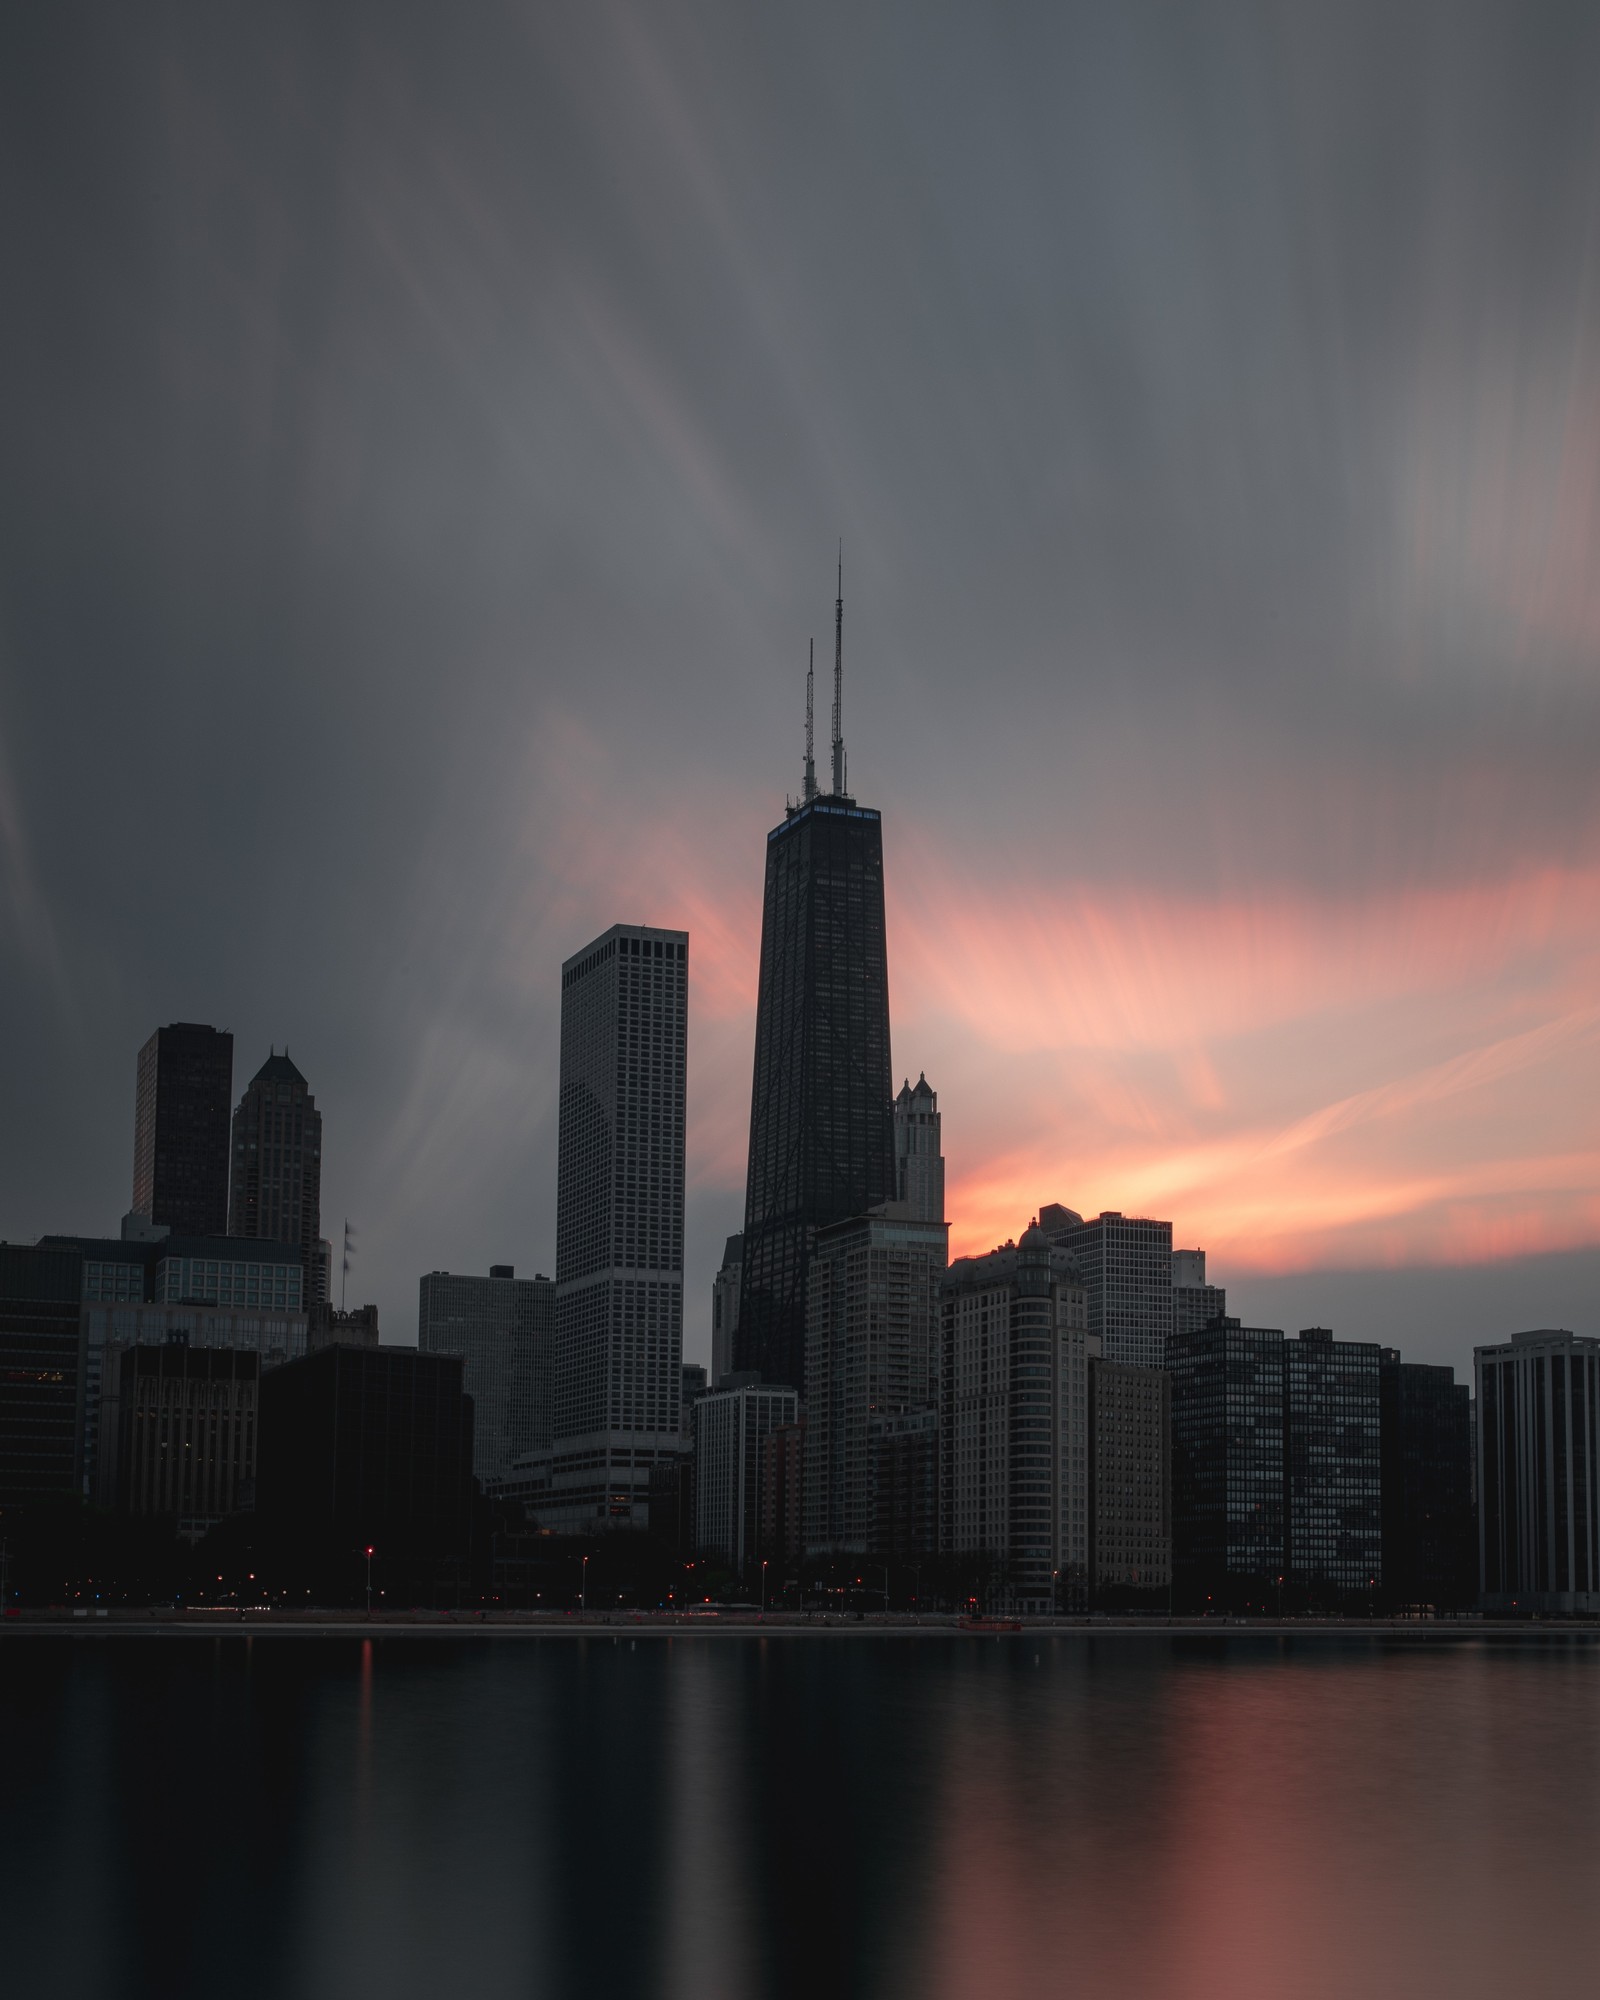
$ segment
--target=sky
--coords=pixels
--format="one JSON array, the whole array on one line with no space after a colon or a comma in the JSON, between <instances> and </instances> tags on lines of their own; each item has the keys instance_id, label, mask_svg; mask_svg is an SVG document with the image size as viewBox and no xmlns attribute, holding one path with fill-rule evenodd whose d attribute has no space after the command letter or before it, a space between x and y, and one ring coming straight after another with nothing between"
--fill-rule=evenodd
<instances>
[{"instance_id":1,"label":"sky","mask_svg":"<svg viewBox=\"0 0 1600 2000\"><path fill-rule=\"evenodd\" d=\"M135 1053L156 1024L186 1018L233 1030L237 1088L286 1043L324 1111L324 1232L356 1231L349 1299L378 1302L385 1338L411 1340L424 1270L553 1269L559 962L616 920L691 932L685 1355L708 1359L710 1279L742 1214L765 833L800 786L807 643L829 657L837 542L844 544L845 726L853 791L884 814L894 1068L940 1093L953 1252L1013 1237L1043 1202L1167 1216L1250 1324L1320 1324L1464 1367L1473 1342L1541 1324L1600 1334L1600 291L1600 14L1583 6L840 6L401 5L12 7L0 25L0 251L0 1237L114 1230L130 1199Z\"/></svg>"}]
</instances>

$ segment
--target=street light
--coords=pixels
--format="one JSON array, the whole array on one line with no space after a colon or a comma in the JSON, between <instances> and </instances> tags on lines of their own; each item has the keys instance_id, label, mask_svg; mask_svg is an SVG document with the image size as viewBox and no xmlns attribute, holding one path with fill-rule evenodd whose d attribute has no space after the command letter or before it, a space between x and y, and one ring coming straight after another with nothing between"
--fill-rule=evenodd
<instances>
[{"instance_id":1,"label":"street light","mask_svg":"<svg viewBox=\"0 0 1600 2000\"><path fill-rule=\"evenodd\" d=\"M768 1559L763 1559L761 1566L761 1609L763 1617L765 1611L768 1563Z\"/></svg>"},{"instance_id":2,"label":"street light","mask_svg":"<svg viewBox=\"0 0 1600 2000\"><path fill-rule=\"evenodd\" d=\"M589 1558L586 1554L581 1560L582 1565L580 1587L580 1615L586 1615L586 1575Z\"/></svg>"},{"instance_id":3,"label":"street light","mask_svg":"<svg viewBox=\"0 0 1600 2000\"><path fill-rule=\"evenodd\" d=\"M369 1544L365 1549L366 1565L366 1615L370 1619L372 1605L372 1576L371 1567L374 1550Z\"/></svg>"}]
</instances>

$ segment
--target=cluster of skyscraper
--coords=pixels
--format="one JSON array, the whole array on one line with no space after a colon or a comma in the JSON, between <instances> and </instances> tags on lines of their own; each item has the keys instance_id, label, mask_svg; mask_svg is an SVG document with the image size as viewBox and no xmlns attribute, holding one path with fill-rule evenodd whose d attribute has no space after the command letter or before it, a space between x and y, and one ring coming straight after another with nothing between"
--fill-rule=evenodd
<instances>
[{"instance_id":1,"label":"cluster of skyscraper","mask_svg":"<svg viewBox=\"0 0 1600 2000\"><path fill-rule=\"evenodd\" d=\"M305 1079L286 1053L272 1052L232 1107L232 1035L183 1022L157 1030L137 1055L132 1203L116 1238L50 1234L31 1246L0 1244L0 1506L7 1518L78 1497L136 1520L167 1522L186 1541L242 1511L297 1549L297 1572L339 1588L352 1545L376 1529L431 1564L460 1564L474 1472L474 1400L462 1390L466 1347L450 1338L464 1318L460 1280L423 1279L424 1329L439 1354L379 1345L376 1307L336 1308L329 1298L330 1247L320 1232L322 1119ZM487 1280L509 1335L492 1354L473 1349L483 1380L479 1443L492 1464L537 1428L539 1383L532 1366L539 1301L503 1271Z\"/></svg>"},{"instance_id":2,"label":"cluster of skyscraper","mask_svg":"<svg viewBox=\"0 0 1600 2000\"><path fill-rule=\"evenodd\" d=\"M1308 1328L1296 1341L1231 1320L1199 1250L1174 1249L1170 1223L1109 1213L1090 1218L1048 1203L1018 1243L949 1265L938 1102L924 1075L893 1098L881 815L847 791L841 723L842 591L837 601L831 788L816 784L809 680L802 792L767 838L745 1216L713 1284L711 1386L685 1383L682 1426L644 1420L630 1432L574 1423L569 1454L588 1452L587 1476L558 1475L561 1450L528 1466L518 1490L545 1521L575 1530L600 1519L679 1521L685 1543L740 1570L870 1556L936 1566L1013 1606L1043 1609L1116 1596L1286 1609L1470 1605L1476 1593L1470 1397L1447 1370L1409 1366L1391 1351ZM634 1153L649 1133L608 1113L607 1084L574 1095L578 1061L621 1088L633 1059L612 1002L563 1012L561 1242L592 1241L596 1261L619 1227L619 1190L681 1184ZM557 1318L558 1367L624 1370L621 1320ZM1550 1574L1570 1592L1597 1544L1575 1534L1552 1544ZM660 1352L658 1382L677 1372L676 1319L638 1334ZM607 938L578 955L581 977L605 975ZM682 1071L664 1076L670 1105L682 1107ZM681 1210L662 1226L662 1241L679 1240Z\"/></svg>"},{"instance_id":3,"label":"cluster of skyscraper","mask_svg":"<svg viewBox=\"0 0 1600 2000\"><path fill-rule=\"evenodd\" d=\"M137 1054L132 1201L117 1238L49 1235L33 1246L0 1246L0 1337L8 1363L0 1403L0 1505L66 1492L109 1502L131 1476L153 1494L152 1510L209 1520L227 1512L254 1476L255 1381L262 1369L303 1357L314 1334L331 1335L340 1318L327 1302L330 1250L320 1231L322 1120L305 1079L286 1053L273 1052L232 1104L233 1036L204 1024L178 1023L156 1030ZM174 1414L162 1474L129 1471L131 1412L157 1403ZM228 1450L197 1455L190 1429L211 1409L227 1411ZM187 1390L175 1392L176 1369L150 1374L146 1349L194 1349Z\"/></svg>"},{"instance_id":4,"label":"cluster of skyscraper","mask_svg":"<svg viewBox=\"0 0 1600 2000\"><path fill-rule=\"evenodd\" d=\"M562 965L555 1278L429 1273L419 1285L419 1348L439 1369L409 1378L441 1492L455 1493L463 1450L481 1487L558 1534L647 1528L744 1576L872 1557L939 1578L942 1594L1035 1611L1117 1601L1293 1611L1412 1606L1600 1611L1600 1343L1548 1332L1477 1352L1479 1432L1466 1387L1369 1343L1241 1326L1196 1250L1174 1249L1170 1222L1044 1205L1016 1242L949 1263L939 1102L924 1074L893 1095L881 815L847 791L842 724L842 585L836 606L831 786L815 781L810 674L802 793L768 835L744 1218L712 1286L710 1372L682 1363L689 937L682 930L615 924ZM133 1204L119 1242L65 1237L0 1252L0 1335L12 1363L0 1396L0 1502L52 1482L203 1523L243 1502L256 1477L255 1431L276 1398L284 1438L312 1435L312 1405L381 1427L406 1362L377 1345L376 1312L334 1313L320 1223L321 1117L288 1053L269 1057L230 1116L232 1037L184 1023L156 1032L139 1055ZM358 1346L389 1360L307 1371L317 1349ZM227 1411L227 1452L200 1449L203 1414ZM390 1425L374 1465L424 1450Z\"/></svg>"}]
</instances>

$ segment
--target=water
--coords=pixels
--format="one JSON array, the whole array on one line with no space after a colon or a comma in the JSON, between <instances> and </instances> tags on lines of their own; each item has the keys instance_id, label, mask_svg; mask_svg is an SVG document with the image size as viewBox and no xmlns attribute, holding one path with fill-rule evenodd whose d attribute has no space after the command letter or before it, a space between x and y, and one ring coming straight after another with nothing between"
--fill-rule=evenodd
<instances>
[{"instance_id":1,"label":"water","mask_svg":"<svg viewBox=\"0 0 1600 2000\"><path fill-rule=\"evenodd\" d=\"M1600 1649L1578 1640L1456 1644L1160 1638L834 1638L45 1639L0 1640L0 1990L21 1996L563 1996L1114 1996L1244 2000L1587 1991L1600 1959Z\"/></svg>"}]
</instances>

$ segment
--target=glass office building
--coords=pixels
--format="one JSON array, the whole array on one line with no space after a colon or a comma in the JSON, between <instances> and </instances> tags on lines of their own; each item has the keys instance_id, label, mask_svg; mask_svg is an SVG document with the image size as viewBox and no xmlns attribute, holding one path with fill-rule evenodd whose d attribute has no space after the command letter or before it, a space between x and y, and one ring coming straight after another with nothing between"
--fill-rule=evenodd
<instances>
[{"instance_id":1,"label":"glass office building","mask_svg":"<svg viewBox=\"0 0 1600 2000\"><path fill-rule=\"evenodd\" d=\"M1383 1585L1381 1480L1380 1348L1374 1343L1335 1340L1328 1329L1305 1329L1295 1341L1285 1341L1285 1555L1288 1586L1297 1608L1330 1611L1377 1608Z\"/></svg>"},{"instance_id":2,"label":"glass office building","mask_svg":"<svg viewBox=\"0 0 1600 2000\"><path fill-rule=\"evenodd\" d=\"M1284 1567L1284 1341L1280 1330L1243 1327L1237 1319L1221 1318L1201 1328L1189 1328L1174 1336L1172 1355L1172 1406L1175 1588L1178 1602L1191 1608L1243 1604L1275 1607Z\"/></svg>"}]
</instances>

